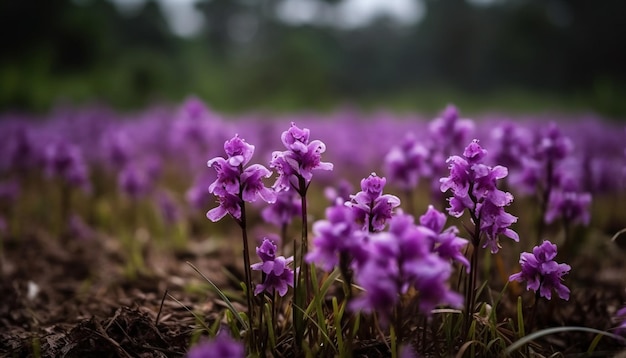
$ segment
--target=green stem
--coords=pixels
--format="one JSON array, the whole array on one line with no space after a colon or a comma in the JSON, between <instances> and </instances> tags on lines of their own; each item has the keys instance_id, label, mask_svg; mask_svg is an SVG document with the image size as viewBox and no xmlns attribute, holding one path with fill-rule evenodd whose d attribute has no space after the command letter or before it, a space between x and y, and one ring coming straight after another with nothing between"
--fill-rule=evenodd
<instances>
[{"instance_id":1,"label":"green stem","mask_svg":"<svg viewBox=\"0 0 626 358\"><path fill-rule=\"evenodd\" d=\"M295 338L294 347L295 355L298 356L301 348L304 331L304 327L302 324L303 313L299 309L305 309L308 305L310 297L310 267L304 261L308 248L308 225L307 212L306 195L308 187L306 181L302 176L298 176L298 187L296 189L301 198L301 243L299 257L296 248L296 240L294 240L294 268L300 268L294 275L294 303L293 316L293 322ZM300 285L301 283L304 284L304 295L302 295Z\"/></svg>"},{"instance_id":2,"label":"green stem","mask_svg":"<svg viewBox=\"0 0 626 358\"><path fill-rule=\"evenodd\" d=\"M475 305L476 294L475 291L477 280L478 250L481 239L481 233L480 229L481 219L480 215L476 215L473 209L469 210L469 214L474 224L474 228L471 239L472 250L470 260L470 272L467 280L468 282L466 294L466 313L464 327L465 338L467 337L473 316L473 312ZM473 194L473 183L470 183L468 194L475 207L476 207L478 201Z\"/></svg>"},{"instance_id":3,"label":"green stem","mask_svg":"<svg viewBox=\"0 0 626 358\"><path fill-rule=\"evenodd\" d=\"M252 298L251 267L248 242L246 217L245 202L241 199L240 201L241 213L241 217L238 222L240 226L242 233L243 248L244 268L246 291L247 306L248 310L250 332L249 330L250 346L249 344L250 349L254 349L257 347L254 327L254 307L252 303ZM241 192L239 197L241 198Z\"/></svg>"}]
</instances>

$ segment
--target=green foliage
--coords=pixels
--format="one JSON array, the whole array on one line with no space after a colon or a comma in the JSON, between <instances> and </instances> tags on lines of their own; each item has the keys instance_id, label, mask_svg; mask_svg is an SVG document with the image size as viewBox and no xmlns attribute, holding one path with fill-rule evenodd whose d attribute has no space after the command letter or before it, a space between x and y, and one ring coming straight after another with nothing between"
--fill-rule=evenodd
<instances>
[{"instance_id":1,"label":"green foliage","mask_svg":"<svg viewBox=\"0 0 626 358\"><path fill-rule=\"evenodd\" d=\"M304 108L327 109L349 103L372 107L434 111L451 101L463 107L467 113L489 110L529 111L591 109L613 117L626 115L626 77L623 66L626 56L623 47L615 46L624 30L623 3L610 1L596 7L581 1L557 6L551 3L502 1L486 6L473 6L465 2L425 2L425 19L412 26L400 26L389 19L381 18L364 27L353 29L315 25L290 26L272 15L276 1L206 1L197 5L208 26L192 38L180 38L170 32L163 11L156 1L148 1L133 13L122 15L109 0L57 0L33 5L26 2L3 2L0 6L0 30L7 35L0 64L0 110L17 109L44 111L59 101L79 103L103 101L119 108L133 109L157 101L178 101L193 93L220 110L239 111L258 108L276 111L291 111ZM233 20L241 16L256 24L250 40L242 41L233 36Z\"/></svg>"}]
</instances>

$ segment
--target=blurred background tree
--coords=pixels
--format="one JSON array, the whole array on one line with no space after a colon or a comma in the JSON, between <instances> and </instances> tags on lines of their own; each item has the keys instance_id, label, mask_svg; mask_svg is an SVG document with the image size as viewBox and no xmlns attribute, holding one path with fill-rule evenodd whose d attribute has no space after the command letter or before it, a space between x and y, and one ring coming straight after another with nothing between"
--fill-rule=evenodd
<instances>
[{"instance_id":1,"label":"blurred background tree","mask_svg":"<svg viewBox=\"0 0 626 358\"><path fill-rule=\"evenodd\" d=\"M328 109L348 103L367 108L384 106L396 109L436 111L448 102L456 102L464 111L493 110L526 111L549 109L568 110L591 110L615 117L626 116L626 46L622 37L626 30L626 1L614 0L386 0L352 0L51 0L43 1L0 1L0 28L3 34L0 61L0 110L45 111L58 102L83 103L101 101L123 109L135 109L154 102L176 102L193 93L222 111Z\"/></svg>"}]
</instances>

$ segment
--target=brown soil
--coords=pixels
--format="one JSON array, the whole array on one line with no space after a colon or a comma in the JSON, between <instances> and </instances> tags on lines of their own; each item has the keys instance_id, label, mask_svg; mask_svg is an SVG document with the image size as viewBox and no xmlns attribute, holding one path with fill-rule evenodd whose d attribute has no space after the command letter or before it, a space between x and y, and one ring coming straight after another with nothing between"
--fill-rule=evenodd
<instances>
[{"instance_id":1,"label":"brown soil","mask_svg":"<svg viewBox=\"0 0 626 358\"><path fill-rule=\"evenodd\" d=\"M179 357L185 354L198 324L188 309L200 315L209 324L220 318L221 307L214 307L212 295L202 284L202 280L185 261L190 261L219 285L227 285L221 262L235 262L230 252L211 245L191 243L193 250L176 254L153 251L144 252L148 274L139 274L132 280L123 270L123 252L116 240L104 237L94 237L89 240L67 242L63 245L53 238L38 234L18 239L10 238L5 241L0 292L0 356L28 357Z\"/></svg>"},{"instance_id":2,"label":"brown soil","mask_svg":"<svg viewBox=\"0 0 626 358\"><path fill-rule=\"evenodd\" d=\"M190 261L219 286L237 292L237 287L224 273L224 268L236 273L242 265L233 248L217 244L218 240L191 241L186 251L175 253L144 244L144 257L148 274L140 274L132 280L124 272L124 251L116 239L96 235L88 240L67 240L63 243L41 233L5 240L0 291L0 356L19 357L184 357L193 337L203 333L191 310L201 316L208 325L223 319L224 306L209 289L205 281L185 262ZM536 329L561 326L582 326L608 330L617 324L611 321L612 314L626 303L626 278L623 256L625 251L614 243L605 240L588 243L567 262L574 268L567 282L572 289L572 297L568 302L557 300L543 304L537 312ZM585 333L571 332L544 337L535 348L543 353L561 352L566 355L586 351L596 335ZM388 351L381 342L359 342L355 352L357 356L386 356ZM614 354L624 348L619 343L604 337L596 350L602 354ZM498 311L505 317L515 317L515 296L505 297ZM524 302L532 302L532 295L524 291ZM145 233L137 232L137 237L146 237Z\"/></svg>"}]
</instances>

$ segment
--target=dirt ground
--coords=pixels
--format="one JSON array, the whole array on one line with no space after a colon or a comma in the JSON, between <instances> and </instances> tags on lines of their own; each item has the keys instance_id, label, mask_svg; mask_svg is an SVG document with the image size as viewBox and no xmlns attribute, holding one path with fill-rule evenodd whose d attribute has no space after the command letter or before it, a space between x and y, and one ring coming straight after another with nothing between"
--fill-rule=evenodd
<instances>
[{"instance_id":1,"label":"dirt ground","mask_svg":"<svg viewBox=\"0 0 626 358\"><path fill-rule=\"evenodd\" d=\"M222 317L223 307L187 262L191 262L222 288L236 290L236 286L224 273L224 267L233 272L239 272L241 265L232 248L207 240L189 242L188 250L177 253L145 246L144 255L148 274L141 274L130 280L123 270L124 254L117 240L97 235L85 240L67 240L63 243L44 234L32 234L25 237L5 239L0 286L0 356L17 357L184 357L193 335L199 333L199 326L190 309L211 324ZM623 257L626 251L614 243L608 241L591 243L589 248L583 248L570 263L574 267L581 267L568 278L573 296L568 302L555 300L541 308L537 315L537 328L567 325L609 329L615 325L610 316L626 302L626 277ZM539 341L544 352L562 352L566 355L585 351L595 336L585 333L570 333L546 337ZM624 347L604 337L596 350L602 354L616 354ZM514 310L512 298L499 311ZM374 353L373 344L368 353ZM376 356L385 354L377 351Z\"/></svg>"}]
</instances>

